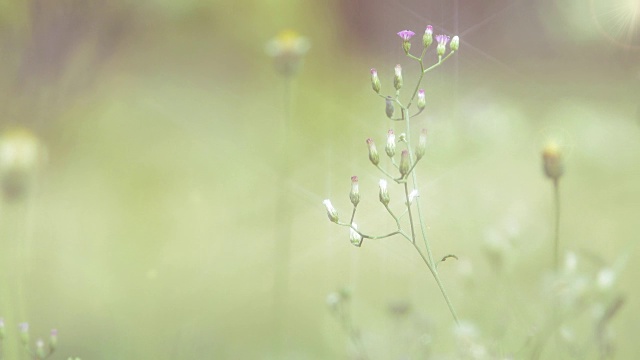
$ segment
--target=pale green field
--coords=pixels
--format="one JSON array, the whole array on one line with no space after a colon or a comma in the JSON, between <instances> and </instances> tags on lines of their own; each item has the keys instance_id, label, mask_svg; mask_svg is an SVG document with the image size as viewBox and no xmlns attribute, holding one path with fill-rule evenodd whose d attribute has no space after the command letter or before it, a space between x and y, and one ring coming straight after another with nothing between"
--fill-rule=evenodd
<instances>
[{"instance_id":1,"label":"pale green field","mask_svg":"<svg viewBox=\"0 0 640 360\"><path fill-rule=\"evenodd\" d=\"M50 327L59 329L60 345L51 358L114 359L353 359L359 354L326 305L327 294L345 287L352 289L351 311L370 359L530 359L538 336L554 318L562 320L562 333L548 342L540 359L599 359L596 327L599 311L622 297L622 306L608 323L615 359L632 359L640 349L635 338L640 329L637 286L640 195L640 49L624 48L576 25L591 19L587 13L540 3L497 4L483 13L468 12L460 1L460 17L446 5L431 5L432 16L414 3L277 1L253 2L198 1L178 2L158 1L113 5L124 17L121 37L105 61L90 60L97 41L89 34L63 65L59 81L42 80L40 98L13 88L34 28L26 4L3 5L2 44L3 127L22 126L36 134L49 153L26 197L0 203L2 294L1 313L8 333L0 348L15 347L18 322L29 321L32 340L47 336ZM369 233L385 233L395 225L377 199L379 172L368 162L365 138L375 138L382 155L387 129L403 127L386 119L383 101L370 90L369 68L378 68L384 92L391 87L393 68L399 62L405 69L405 86L413 88L416 67L403 55L396 32L408 27L419 33L429 22L452 33L456 17L462 40L459 53L425 78L427 110L414 121L414 138L423 126L429 130L427 153L417 168L427 231L436 257L454 253L459 259L442 263L439 271L461 319L478 334L464 344L434 281L415 250L402 238L366 241L360 249L349 244L348 229L329 223L321 200L330 197L342 217L350 214L349 177L359 175L362 200L355 221ZM284 114L285 80L276 73L263 45L283 28L294 28L309 39L311 48L293 84L287 179L278 174ZM541 149L550 138L558 139L565 151L566 172L561 181L561 251L578 254L574 280L552 286L553 188L542 172ZM614 284L598 291L597 272L620 264ZM276 245L282 225L292 229L288 255ZM487 348L486 358L463 355L469 343ZM286 284L276 294L277 268L287 262ZM389 304L411 306L405 318L390 315ZM401 188L390 185L392 207L402 208ZM278 219L278 201L285 193L288 199L285 221ZM372 36L358 36L354 19L372 28ZM567 300L582 290L596 294L586 300ZM100 23L111 23L113 12L105 12ZM93 79L74 92L74 84ZM533 22L547 27L526 29Z\"/></svg>"}]
</instances>

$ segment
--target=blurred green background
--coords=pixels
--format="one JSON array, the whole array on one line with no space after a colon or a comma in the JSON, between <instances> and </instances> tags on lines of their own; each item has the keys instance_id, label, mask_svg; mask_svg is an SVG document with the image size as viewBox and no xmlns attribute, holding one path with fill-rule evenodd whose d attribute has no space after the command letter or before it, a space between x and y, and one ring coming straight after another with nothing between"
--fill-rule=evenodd
<instances>
[{"instance_id":1,"label":"blurred green background","mask_svg":"<svg viewBox=\"0 0 640 360\"><path fill-rule=\"evenodd\" d=\"M453 322L430 274L410 245L398 238L366 242L361 249L350 245L347 229L328 223L321 200L329 197L344 217L350 212L349 177L359 175L363 200L356 221L371 234L394 227L377 200L378 171L368 163L365 141L370 136L383 145L388 128L403 129L384 116L384 103L370 90L369 68L378 68L384 93L389 93L394 64L403 64L406 86L413 88L417 67L403 55L396 32L409 28L420 35L429 23L440 33L461 36L460 52L424 80L428 108L414 123L415 137L422 126L429 129L428 153L417 168L423 205L435 256L454 254L461 260L442 263L440 272L461 318L474 324L497 358L515 356L551 311L545 285L551 270L553 188L541 171L540 150L549 139L556 139L565 151L566 173L561 182L561 245L581 256L579 268L587 274L636 253L640 207L640 5L637 0L550 1L499 0L209 1L24 0L0 2L0 126L28 128L46 149L46 158L24 196L4 199L0 206L3 286L0 313L7 325L7 342L17 338L16 322L29 321L33 338L46 337L51 327L60 330L60 346L53 358L112 359L348 359L355 350L324 302L328 293L346 286L352 290L352 314L373 359L432 358L454 351ZM629 260L611 291L624 297L624 305L610 323L618 359L631 359L638 350L638 262ZM289 138L283 138L287 83L265 53L265 44L283 29L294 29L312 44L299 73L291 80ZM570 321L569 327L582 338L576 347L588 346L591 327ZM408 304L412 310L409 320L389 315L389 304ZM290 231L289 244L278 245L284 227ZM401 206L399 188L391 187L391 199ZM286 149L286 176L282 176L282 147ZM548 351L542 358L560 358Z\"/></svg>"}]
</instances>

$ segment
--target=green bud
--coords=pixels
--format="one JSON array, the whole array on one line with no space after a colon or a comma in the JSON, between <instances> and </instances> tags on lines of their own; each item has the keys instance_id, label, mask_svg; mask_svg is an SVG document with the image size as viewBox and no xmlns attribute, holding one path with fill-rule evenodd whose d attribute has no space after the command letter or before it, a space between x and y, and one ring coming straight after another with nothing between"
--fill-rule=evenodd
<instances>
[{"instance_id":1,"label":"green bud","mask_svg":"<svg viewBox=\"0 0 640 360\"><path fill-rule=\"evenodd\" d=\"M454 36L451 40L450 45L450 49L453 51L455 51L459 49L459 38L458 36Z\"/></svg>"},{"instance_id":2,"label":"green bud","mask_svg":"<svg viewBox=\"0 0 640 360\"><path fill-rule=\"evenodd\" d=\"M426 104L425 93L423 89L420 89L418 92L417 108L420 110L422 110L425 108Z\"/></svg>"},{"instance_id":3,"label":"green bud","mask_svg":"<svg viewBox=\"0 0 640 360\"><path fill-rule=\"evenodd\" d=\"M351 229L350 227L350 241L354 246L359 247L361 246L363 238L362 237L357 231L353 229L354 228L358 229L357 228L357 224L353 223L352 224L351 223L352 227Z\"/></svg>"},{"instance_id":4,"label":"green bud","mask_svg":"<svg viewBox=\"0 0 640 360\"><path fill-rule=\"evenodd\" d=\"M391 128L388 132L387 142L385 147L385 151L387 155L391 158L395 155L396 146L394 133L392 129Z\"/></svg>"},{"instance_id":5,"label":"green bud","mask_svg":"<svg viewBox=\"0 0 640 360\"><path fill-rule=\"evenodd\" d=\"M379 163L379 155L377 151L374 141L370 138L366 140L366 141L369 151L369 158L372 163L377 166Z\"/></svg>"}]
</instances>

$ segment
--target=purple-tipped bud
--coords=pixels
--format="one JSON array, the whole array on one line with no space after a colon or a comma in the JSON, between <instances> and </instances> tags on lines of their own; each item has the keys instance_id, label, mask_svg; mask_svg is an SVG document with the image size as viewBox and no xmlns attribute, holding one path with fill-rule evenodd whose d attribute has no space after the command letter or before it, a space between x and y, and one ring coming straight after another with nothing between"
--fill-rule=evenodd
<instances>
[{"instance_id":1,"label":"purple-tipped bud","mask_svg":"<svg viewBox=\"0 0 640 360\"><path fill-rule=\"evenodd\" d=\"M394 132L391 128L388 132L387 140L386 144L385 149L386 154L391 158L395 155L396 145Z\"/></svg>"},{"instance_id":2,"label":"purple-tipped bud","mask_svg":"<svg viewBox=\"0 0 640 360\"><path fill-rule=\"evenodd\" d=\"M371 74L371 79L372 89L377 93L379 93L381 89L381 85L376 69L371 68L373 69L370 70Z\"/></svg>"},{"instance_id":3,"label":"purple-tipped bud","mask_svg":"<svg viewBox=\"0 0 640 360\"><path fill-rule=\"evenodd\" d=\"M18 324L19 330L20 339L23 345L28 345L29 341L29 324L25 322Z\"/></svg>"},{"instance_id":4,"label":"purple-tipped bud","mask_svg":"<svg viewBox=\"0 0 640 360\"><path fill-rule=\"evenodd\" d=\"M419 110L423 110L425 108L426 104L425 93L423 89L421 89L418 91L418 95L417 106Z\"/></svg>"},{"instance_id":5,"label":"purple-tipped bud","mask_svg":"<svg viewBox=\"0 0 640 360\"><path fill-rule=\"evenodd\" d=\"M401 37L403 41L403 50L404 50L406 54L408 54L410 49L411 45L409 41L415 34L413 31L408 30L404 30L397 33L397 35Z\"/></svg>"},{"instance_id":6,"label":"purple-tipped bud","mask_svg":"<svg viewBox=\"0 0 640 360\"><path fill-rule=\"evenodd\" d=\"M427 135L427 130L422 128L419 138L418 144L416 148L416 161L421 159L424 155L426 151Z\"/></svg>"},{"instance_id":7,"label":"purple-tipped bud","mask_svg":"<svg viewBox=\"0 0 640 360\"><path fill-rule=\"evenodd\" d=\"M444 55L446 51L446 46L449 41L449 36L445 35L436 35L436 40L438 44L437 47L437 54L440 56Z\"/></svg>"},{"instance_id":8,"label":"purple-tipped bud","mask_svg":"<svg viewBox=\"0 0 640 360\"><path fill-rule=\"evenodd\" d=\"M393 116L395 111L395 107L393 101L394 100L390 97L387 97L386 99L385 108L385 112L387 116L391 119Z\"/></svg>"},{"instance_id":9,"label":"purple-tipped bud","mask_svg":"<svg viewBox=\"0 0 640 360\"><path fill-rule=\"evenodd\" d=\"M362 237L354 228L357 229L357 224L353 223L352 222L352 226L350 229L350 241L354 246L359 247L361 246L363 238Z\"/></svg>"},{"instance_id":10,"label":"purple-tipped bud","mask_svg":"<svg viewBox=\"0 0 640 360\"><path fill-rule=\"evenodd\" d=\"M56 350L58 345L58 330L56 329L51 329L50 333L49 344L50 351L52 352Z\"/></svg>"},{"instance_id":11,"label":"purple-tipped bud","mask_svg":"<svg viewBox=\"0 0 640 360\"><path fill-rule=\"evenodd\" d=\"M454 36L451 40L450 45L450 49L453 51L457 51L459 48L459 41L460 41L458 36Z\"/></svg>"},{"instance_id":12,"label":"purple-tipped bud","mask_svg":"<svg viewBox=\"0 0 640 360\"><path fill-rule=\"evenodd\" d=\"M351 202L355 208L357 206L360 200L358 177L356 176L352 176L351 179L351 185L350 198Z\"/></svg>"},{"instance_id":13,"label":"purple-tipped bud","mask_svg":"<svg viewBox=\"0 0 640 360\"><path fill-rule=\"evenodd\" d=\"M400 90L403 84L402 69L401 65L396 65L395 68L394 73L395 71L394 78L394 86L396 90Z\"/></svg>"},{"instance_id":14,"label":"purple-tipped bud","mask_svg":"<svg viewBox=\"0 0 640 360\"><path fill-rule=\"evenodd\" d=\"M372 163L377 166L379 163L379 155L377 151L374 141L370 138L369 137L366 141L369 151L369 158Z\"/></svg>"},{"instance_id":15,"label":"purple-tipped bud","mask_svg":"<svg viewBox=\"0 0 640 360\"><path fill-rule=\"evenodd\" d=\"M382 178L379 182L379 199L382 204L386 206L388 205L390 201L390 197L388 191L387 185L387 181L383 179Z\"/></svg>"},{"instance_id":16,"label":"purple-tipped bud","mask_svg":"<svg viewBox=\"0 0 640 360\"><path fill-rule=\"evenodd\" d=\"M430 25L428 25L423 36L423 44L425 48L430 46L432 44L433 40L433 27Z\"/></svg>"},{"instance_id":17,"label":"purple-tipped bud","mask_svg":"<svg viewBox=\"0 0 640 360\"><path fill-rule=\"evenodd\" d=\"M408 149L407 151L406 149L402 151L401 156L401 160L399 166L399 171L402 176L403 177L407 175L409 171L410 167L410 162Z\"/></svg>"},{"instance_id":18,"label":"purple-tipped bud","mask_svg":"<svg viewBox=\"0 0 640 360\"><path fill-rule=\"evenodd\" d=\"M337 223L338 221L338 214L336 209L334 208L329 199L325 199L323 202L326 208L328 217L331 222Z\"/></svg>"}]
</instances>

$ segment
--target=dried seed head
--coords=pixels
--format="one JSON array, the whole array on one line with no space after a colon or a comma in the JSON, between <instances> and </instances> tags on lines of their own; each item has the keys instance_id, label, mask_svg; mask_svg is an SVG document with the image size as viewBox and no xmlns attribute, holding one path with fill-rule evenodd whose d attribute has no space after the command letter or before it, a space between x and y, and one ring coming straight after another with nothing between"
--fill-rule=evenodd
<instances>
[{"instance_id":1,"label":"dried seed head","mask_svg":"<svg viewBox=\"0 0 640 360\"><path fill-rule=\"evenodd\" d=\"M559 146L555 143L551 142L546 145L543 150L542 154L543 164L543 168L546 176L555 181L556 181L561 177L564 172L564 165L561 152Z\"/></svg>"}]
</instances>

